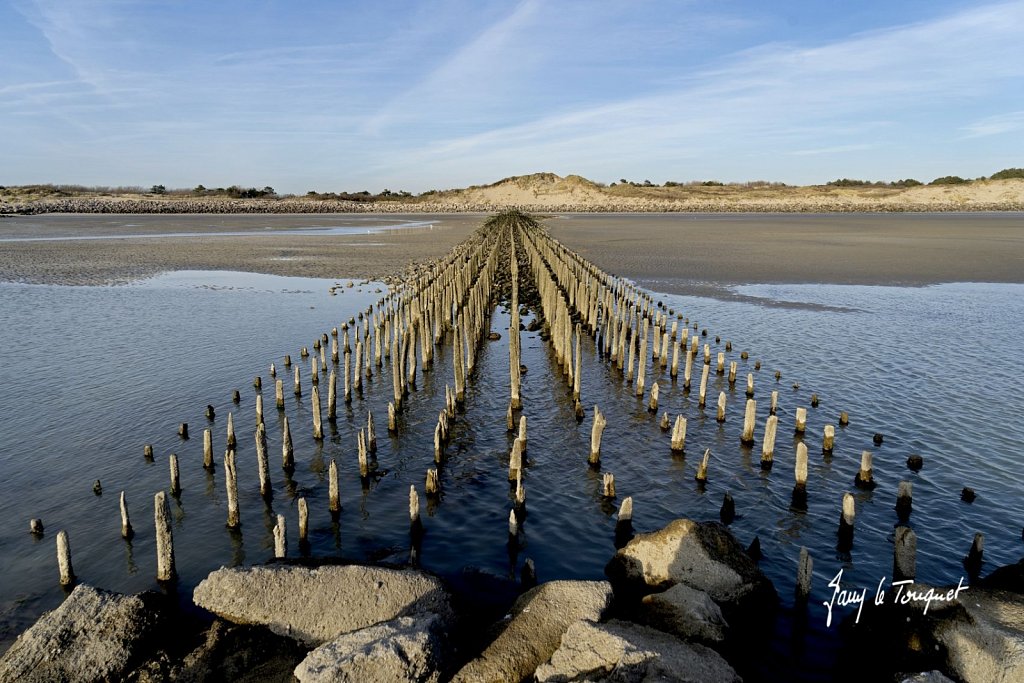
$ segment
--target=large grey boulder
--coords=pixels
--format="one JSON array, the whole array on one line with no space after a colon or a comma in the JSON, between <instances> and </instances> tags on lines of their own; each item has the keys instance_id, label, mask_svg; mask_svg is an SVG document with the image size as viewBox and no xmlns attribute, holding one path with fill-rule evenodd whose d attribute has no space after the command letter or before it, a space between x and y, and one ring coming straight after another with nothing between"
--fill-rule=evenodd
<instances>
[{"instance_id":1,"label":"large grey boulder","mask_svg":"<svg viewBox=\"0 0 1024 683\"><path fill-rule=\"evenodd\" d=\"M949 671L966 683L1010 683L1024 681L1024 595L1013 592L972 587L960 595L960 603L967 613L939 621L934 630L934 638L946 651L946 664Z\"/></svg>"},{"instance_id":2,"label":"large grey boulder","mask_svg":"<svg viewBox=\"0 0 1024 683\"><path fill-rule=\"evenodd\" d=\"M611 683L638 683L642 681L673 681L697 683L735 682L742 680L727 662L715 651L701 645L687 643L655 629L628 622L613 620L603 624L581 621L571 625L549 662L538 667L535 678L541 683L563 683L573 681L605 681Z\"/></svg>"},{"instance_id":3,"label":"large grey boulder","mask_svg":"<svg viewBox=\"0 0 1024 683\"><path fill-rule=\"evenodd\" d=\"M43 615L35 624L22 634L0 660L0 682L95 681L120 680L138 666L151 648L151 640L165 621L156 594L124 595L100 590L80 583L59 607Z\"/></svg>"},{"instance_id":4,"label":"large grey boulder","mask_svg":"<svg viewBox=\"0 0 1024 683\"><path fill-rule=\"evenodd\" d=\"M269 566L215 570L194 590L194 603L233 623L264 625L277 634L289 636L308 645L319 646L342 634L413 613L434 612L448 619L451 614L448 593L438 578L417 570L400 570L361 565L308 567L274 565Z\"/></svg>"},{"instance_id":5,"label":"large grey boulder","mask_svg":"<svg viewBox=\"0 0 1024 683\"><path fill-rule=\"evenodd\" d=\"M684 639L691 639L709 643L719 643L725 640L728 626L719 607L706 592L692 588L684 584L677 584L664 592L650 595L643 598L642 616L648 624Z\"/></svg>"},{"instance_id":6,"label":"large grey boulder","mask_svg":"<svg viewBox=\"0 0 1024 683\"><path fill-rule=\"evenodd\" d=\"M613 597L610 583L602 581L552 581L540 585L522 595L513 606L511 619L505 629L484 651L481 655L467 664L452 679L458 683L515 683L529 676L558 649L563 636L573 623L582 620L599 621Z\"/></svg>"},{"instance_id":7,"label":"large grey boulder","mask_svg":"<svg viewBox=\"0 0 1024 683\"><path fill-rule=\"evenodd\" d=\"M743 547L725 526L717 522L698 522L679 518L658 531L637 535L611 559L605 570L617 594L629 598L667 589L680 583L705 592L716 602L727 608L735 608L757 599L775 598L775 589L746 553Z\"/></svg>"},{"instance_id":8,"label":"large grey boulder","mask_svg":"<svg viewBox=\"0 0 1024 683\"><path fill-rule=\"evenodd\" d=\"M941 672L936 669L931 671L923 672L907 675L898 682L900 683L954 683L954 681L946 676Z\"/></svg>"},{"instance_id":9,"label":"large grey boulder","mask_svg":"<svg viewBox=\"0 0 1024 683\"><path fill-rule=\"evenodd\" d=\"M294 670L295 677L302 683L390 683L396 681L406 681L420 683L436 683L440 677L443 658L445 622L438 614L422 614L415 617L403 617L345 634L313 650Z\"/></svg>"}]
</instances>

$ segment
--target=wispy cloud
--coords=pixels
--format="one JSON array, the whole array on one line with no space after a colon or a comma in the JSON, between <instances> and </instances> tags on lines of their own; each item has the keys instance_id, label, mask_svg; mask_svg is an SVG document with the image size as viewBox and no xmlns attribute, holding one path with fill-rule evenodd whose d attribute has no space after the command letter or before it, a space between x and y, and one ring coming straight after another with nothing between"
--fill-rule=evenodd
<instances>
[{"instance_id":1,"label":"wispy cloud","mask_svg":"<svg viewBox=\"0 0 1024 683\"><path fill-rule=\"evenodd\" d=\"M962 138L967 139L996 135L1018 131L1024 129L1024 111L1013 112L985 117L964 127L966 133Z\"/></svg>"}]
</instances>

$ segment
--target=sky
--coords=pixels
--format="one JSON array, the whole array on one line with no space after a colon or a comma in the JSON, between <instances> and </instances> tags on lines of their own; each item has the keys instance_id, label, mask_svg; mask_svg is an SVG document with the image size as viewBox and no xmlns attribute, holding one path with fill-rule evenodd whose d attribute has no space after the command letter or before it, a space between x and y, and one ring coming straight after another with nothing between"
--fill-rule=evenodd
<instances>
[{"instance_id":1,"label":"sky","mask_svg":"<svg viewBox=\"0 0 1024 683\"><path fill-rule=\"evenodd\" d=\"M45 183L189 187L272 186L279 192L447 189L541 171L584 176L599 182L720 180L816 184L842 177L875 180L989 175L1005 167L1024 167L1024 1L906 0L819 1L491 0L276 2L268 0L0 0L0 186Z\"/></svg>"}]
</instances>

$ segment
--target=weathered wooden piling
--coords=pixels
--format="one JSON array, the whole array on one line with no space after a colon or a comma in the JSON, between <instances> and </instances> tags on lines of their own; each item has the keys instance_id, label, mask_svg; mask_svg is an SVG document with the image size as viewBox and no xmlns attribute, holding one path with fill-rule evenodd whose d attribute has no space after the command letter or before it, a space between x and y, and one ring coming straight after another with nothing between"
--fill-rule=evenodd
<instances>
[{"instance_id":1,"label":"weathered wooden piling","mask_svg":"<svg viewBox=\"0 0 1024 683\"><path fill-rule=\"evenodd\" d=\"M171 520L165 493L159 490L154 497L154 520L156 539L157 565L157 581L172 581L175 575L175 560L173 546L173 538L171 526Z\"/></svg>"},{"instance_id":2,"label":"weathered wooden piling","mask_svg":"<svg viewBox=\"0 0 1024 683\"><path fill-rule=\"evenodd\" d=\"M240 393L237 389L232 391L232 402L235 404L239 404L241 398Z\"/></svg>"},{"instance_id":3,"label":"weathered wooden piling","mask_svg":"<svg viewBox=\"0 0 1024 683\"><path fill-rule=\"evenodd\" d=\"M271 378L276 378L277 376L276 367L274 363L271 363L269 369L269 373Z\"/></svg>"},{"instance_id":4,"label":"weathered wooden piling","mask_svg":"<svg viewBox=\"0 0 1024 683\"><path fill-rule=\"evenodd\" d=\"M668 431L671 427L671 422L667 411L662 411L661 416L659 423L659 426L662 431Z\"/></svg>"},{"instance_id":5,"label":"weathered wooden piling","mask_svg":"<svg viewBox=\"0 0 1024 683\"><path fill-rule=\"evenodd\" d=\"M822 453L827 455L832 453L834 447L835 427L832 425L826 425L823 430Z\"/></svg>"},{"instance_id":6,"label":"weathered wooden piling","mask_svg":"<svg viewBox=\"0 0 1024 683\"><path fill-rule=\"evenodd\" d=\"M776 390L771 392L770 399L769 410L769 414L773 416L777 414L778 408L778 402L779 392Z\"/></svg>"},{"instance_id":7,"label":"weathered wooden piling","mask_svg":"<svg viewBox=\"0 0 1024 683\"><path fill-rule=\"evenodd\" d=\"M869 489L873 489L876 485L873 479L872 460L872 453L866 450L862 452L860 468L855 478L855 485L860 488Z\"/></svg>"},{"instance_id":8,"label":"weathered wooden piling","mask_svg":"<svg viewBox=\"0 0 1024 683\"><path fill-rule=\"evenodd\" d=\"M852 545L854 532L855 514L855 500L852 494L847 492L843 494L842 505L842 511L839 524L838 536L839 540L839 548L842 550L848 550Z\"/></svg>"},{"instance_id":9,"label":"weathered wooden piling","mask_svg":"<svg viewBox=\"0 0 1024 683\"><path fill-rule=\"evenodd\" d=\"M367 437L367 446L369 453L374 454L377 452L377 441L373 416L371 411L368 410L367 415L367 425L366 429Z\"/></svg>"},{"instance_id":10,"label":"weathered wooden piling","mask_svg":"<svg viewBox=\"0 0 1024 683\"><path fill-rule=\"evenodd\" d=\"M840 412L839 422L838 420L840 426L847 426L849 423L849 414L845 411Z\"/></svg>"},{"instance_id":11,"label":"weathered wooden piling","mask_svg":"<svg viewBox=\"0 0 1024 683\"><path fill-rule=\"evenodd\" d=\"M684 375L684 390L690 390L691 385L693 358L692 354L687 353L685 358Z\"/></svg>"},{"instance_id":12,"label":"weathered wooden piling","mask_svg":"<svg viewBox=\"0 0 1024 683\"><path fill-rule=\"evenodd\" d=\"M238 503L237 480L237 475L235 467L235 453L234 449L227 449L224 456L225 483L227 498L227 527L232 529L237 528L240 524L240 519Z\"/></svg>"},{"instance_id":13,"label":"weathered wooden piling","mask_svg":"<svg viewBox=\"0 0 1024 683\"><path fill-rule=\"evenodd\" d=\"M591 440L591 447L588 462L593 465L600 462L600 452L602 435L606 425L606 419L595 404Z\"/></svg>"},{"instance_id":14,"label":"weathered wooden piling","mask_svg":"<svg viewBox=\"0 0 1024 683\"><path fill-rule=\"evenodd\" d=\"M65 586L71 586L76 580L71 559L71 553L68 535L66 531L62 530L57 533L56 543L60 585Z\"/></svg>"},{"instance_id":15,"label":"weathered wooden piling","mask_svg":"<svg viewBox=\"0 0 1024 683\"><path fill-rule=\"evenodd\" d=\"M805 602L809 597L811 589L813 576L813 560L806 547L801 547L799 557L795 590L795 594L798 601Z\"/></svg>"},{"instance_id":16,"label":"weathered wooden piling","mask_svg":"<svg viewBox=\"0 0 1024 683\"><path fill-rule=\"evenodd\" d=\"M214 465L213 454L212 433L212 429L204 429L203 434L203 467L208 470L213 469Z\"/></svg>"},{"instance_id":17,"label":"weathered wooden piling","mask_svg":"<svg viewBox=\"0 0 1024 683\"><path fill-rule=\"evenodd\" d=\"M606 498L616 498L614 474L607 472L602 474L602 495Z\"/></svg>"},{"instance_id":18,"label":"weathered wooden piling","mask_svg":"<svg viewBox=\"0 0 1024 683\"><path fill-rule=\"evenodd\" d=\"M518 536L519 526L517 516L514 509L509 511L508 526L509 543L515 543Z\"/></svg>"},{"instance_id":19,"label":"weathered wooden piling","mask_svg":"<svg viewBox=\"0 0 1024 683\"><path fill-rule=\"evenodd\" d=\"M420 503L418 493L414 485L410 485L409 492L409 516L411 525L415 527L420 524Z\"/></svg>"},{"instance_id":20,"label":"weathered wooden piling","mask_svg":"<svg viewBox=\"0 0 1024 683\"><path fill-rule=\"evenodd\" d=\"M672 432L671 439L671 450L676 453L682 453L685 449L685 445L687 425L686 418L682 415L677 415Z\"/></svg>"},{"instance_id":21,"label":"weathered wooden piling","mask_svg":"<svg viewBox=\"0 0 1024 683\"><path fill-rule=\"evenodd\" d=\"M659 385L657 381L652 386L649 400L648 409L651 413L656 413L658 409L659 393Z\"/></svg>"},{"instance_id":22,"label":"weathered wooden piling","mask_svg":"<svg viewBox=\"0 0 1024 683\"><path fill-rule=\"evenodd\" d=\"M284 415L282 425L282 467L287 472L294 470L294 452L289 422L288 417Z\"/></svg>"},{"instance_id":23,"label":"weathered wooden piling","mask_svg":"<svg viewBox=\"0 0 1024 683\"><path fill-rule=\"evenodd\" d=\"M699 391L699 407L704 408L706 404L706 396L710 365L703 365Z\"/></svg>"},{"instance_id":24,"label":"weathered wooden piling","mask_svg":"<svg viewBox=\"0 0 1024 683\"><path fill-rule=\"evenodd\" d=\"M262 394L257 394L255 403L256 421L258 425L264 423L263 405L263 401Z\"/></svg>"},{"instance_id":25,"label":"weathered wooden piling","mask_svg":"<svg viewBox=\"0 0 1024 683\"><path fill-rule=\"evenodd\" d=\"M752 399L747 399L745 406L744 421L740 439L741 444L749 446L754 444L754 434L756 415L756 401Z\"/></svg>"},{"instance_id":26,"label":"weathered wooden piling","mask_svg":"<svg viewBox=\"0 0 1024 683\"><path fill-rule=\"evenodd\" d=\"M121 534L124 539L131 539L134 534L130 521L127 505L125 491L121 490L119 501L121 520Z\"/></svg>"},{"instance_id":27,"label":"weathered wooden piling","mask_svg":"<svg viewBox=\"0 0 1024 683\"><path fill-rule=\"evenodd\" d=\"M206 408L205 415L207 419L211 421L215 419L215 409L213 405L208 404Z\"/></svg>"},{"instance_id":28,"label":"weathered wooden piling","mask_svg":"<svg viewBox=\"0 0 1024 683\"><path fill-rule=\"evenodd\" d=\"M281 559L287 557L286 526L285 516L279 513L276 517L276 523L273 529L274 542L275 548L275 558Z\"/></svg>"},{"instance_id":29,"label":"weathered wooden piling","mask_svg":"<svg viewBox=\"0 0 1024 683\"><path fill-rule=\"evenodd\" d=\"M721 375L725 374L725 352L718 352L716 359L716 374Z\"/></svg>"},{"instance_id":30,"label":"weathered wooden piling","mask_svg":"<svg viewBox=\"0 0 1024 683\"><path fill-rule=\"evenodd\" d=\"M388 429L389 433L395 433L397 430L397 426L395 405L393 402L389 402L388 407Z\"/></svg>"},{"instance_id":31,"label":"weathered wooden piling","mask_svg":"<svg viewBox=\"0 0 1024 683\"><path fill-rule=\"evenodd\" d=\"M302 391L301 388L301 381L300 370L297 364L294 369L293 392L295 396L301 396Z\"/></svg>"},{"instance_id":32,"label":"weathered wooden piling","mask_svg":"<svg viewBox=\"0 0 1024 683\"><path fill-rule=\"evenodd\" d=\"M510 402L506 412L506 421L507 431L510 432L514 431L515 427L515 423L512 403Z\"/></svg>"},{"instance_id":33,"label":"weathered wooden piling","mask_svg":"<svg viewBox=\"0 0 1024 683\"><path fill-rule=\"evenodd\" d=\"M237 443L236 436L233 424L233 416L231 412L229 412L227 422L226 433L227 431L226 444L229 449L234 449Z\"/></svg>"},{"instance_id":34,"label":"weathered wooden piling","mask_svg":"<svg viewBox=\"0 0 1024 683\"><path fill-rule=\"evenodd\" d=\"M42 520L37 518L30 519L30 533L35 536L41 536L44 532L44 526Z\"/></svg>"},{"instance_id":35,"label":"weathered wooden piling","mask_svg":"<svg viewBox=\"0 0 1024 683\"><path fill-rule=\"evenodd\" d=\"M768 470L772 466L774 450L774 444L776 435L778 419L776 415L770 415L767 419L765 425L765 430L762 444L761 467Z\"/></svg>"},{"instance_id":36,"label":"weathered wooden piling","mask_svg":"<svg viewBox=\"0 0 1024 683\"><path fill-rule=\"evenodd\" d=\"M275 382L275 405L278 410L283 410L285 406L284 401L283 380L279 378Z\"/></svg>"},{"instance_id":37,"label":"weathered wooden piling","mask_svg":"<svg viewBox=\"0 0 1024 683\"><path fill-rule=\"evenodd\" d=\"M438 470L435 468L427 469L425 484L425 493L429 496L436 496L440 491L440 487L438 474Z\"/></svg>"},{"instance_id":38,"label":"weathered wooden piling","mask_svg":"<svg viewBox=\"0 0 1024 683\"><path fill-rule=\"evenodd\" d=\"M521 441L522 452L523 450L524 454L527 450L527 419L525 415L520 415L518 434L517 438Z\"/></svg>"},{"instance_id":39,"label":"weathered wooden piling","mask_svg":"<svg viewBox=\"0 0 1024 683\"><path fill-rule=\"evenodd\" d=\"M360 475L364 479L369 475L367 452L365 444L365 432L361 428L357 435L357 453Z\"/></svg>"},{"instance_id":40,"label":"weathered wooden piling","mask_svg":"<svg viewBox=\"0 0 1024 683\"><path fill-rule=\"evenodd\" d=\"M523 443L519 438L515 438L510 454L508 476L509 481L515 481L523 466Z\"/></svg>"},{"instance_id":41,"label":"weathered wooden piling","mask_svg":"<svg viewBox=\"0 0 1024 683\"><path fill-rule=\"evenodd\" d=\"M176 496L181 494L180 477L178 459L175 454L171 454L169 458L170 478L170 490L171 494Z\"/></svg>"},{"instance_id":42,"label":"weathered wooden piling","mask_svg":"<svg viewBox=\"0 0 1024 683\"><path fill-rule=\"evenodd\" d=\"M703 483L707 481L707 473L711 451L708 447L705 452L701 461L698 465L695 475L696 481Z\"/></svg>"},{"instance_id":43,"label":"weathered wooden piling","mask_svg":"<svg viewBox=\"0 0 1024 683\"><path fill-rule=\"evenodd\" d=\"M737 376L738 365L736 361L731 361L729 366L728 381L729 386L733 387L735 384Z\"/></svg>"},{"instance_id":44,"label":"weathered wooden piling","mask_svg":"<svg viewBox=\"0 0 1024 683\"><path fill-rule=\"evenodd\" d=\"M806 486L808 474L808 451L806 445L800 441L796 447L795 463L794 474L796 486L802 488Z\"/></svg>"},{"instance_id":45,"label":"weathered wooden piling","mask_svg":"<svg viewBox=\"0 0 1024 683\"><path fill-rule=\"evenodd\" d=\"M916 578L916 534L909 526L898 526L894 533L894 553L893 576L894 581L911 580Z\"/></svg>"},{"instance_id":46,"label":"weathered wooden piling","mask_svg":"<svg viewBox=\"0 0 1024 683\"><path fill-rule=\"evenodd\" d=\"M900 521L905 523L909 518L912 511L912 483L908 481L900 481L898 485L898 490L895 508L898 517Z\"/></svg>"},{"instance_id":47,"label":"weathered wooden piling","mask_svg":"<svg viewBox=\"0 0 1024 683\"><path fill-rule=\"evenodd\" d=\"M260 485L260 494L265 497L271 496L272 488L269 475L269 464L267 450L265 427L261 424L256 427L255 438Z\"/></svg>"},{"instance_id":48,"label":"weathered wooden piling","mask_svg":"<svg viewBox=\"0 0 1024 683\"><path fill-rule=\"evenodd\" d=\"M720 423L724 422L726 419L726 415L727 395L723 390L718 397L716 416L716 421Z\"/></svg>"},{"instance_id":49,"label":"weathered wooden piling","mask_svg":"<svg viewBox=\"0 0 1024 683\"><path fill-rule=\"evenodd\" d=\"M311 395L311 401L313 429L313 439L322 441L323 437L320 394L318 386L313 385Z\"/></svg>"},{"instance_id":50,"label":"weathered wooden piling","mask_svg":"<svg viewBox=\"0 0 1024 683\"><path fill-rule=\"evenodd\" d=\"M755 395L754 382L754 377L752 373L748 373L747 378L745 394L747 398L751 398Z\"/></svg>"},{"instance_id":51,"label":"weathered wooden piling","mask_svg":"<svg viewBox=\"0 0 1024 683\"><path fill-rule=\"evenodd\" d=\"M328 478L329 482L329 510L334 516L341 511L339 490L338 473L336 461L332 459L329 464Z\"/></svg>"},{"instance_id":52,"label":"weathered wooden piling","mask_svg":"<svg viewBox=\"0 0 1024 683\"><path fill-rule=\"evenodd\" d=\"M300 497L297 501L298 523L298 536L300 544L307 542L308 538L308 505L305 497Z\"/></svg>"},{"instance_id":53,"label":"weathered wooden piling","mask_svg":"<svg viewBox=\"0 0 1024 683\"><path fill-rule=\"evenodd\" d=\"M678 369L680 349L680 342L676 341L673 344L672 359L670 369L670 377L674 380L678 374Z\"/></svg>"},{"instance_id":54,"label":"weathered wooden piling","mask_svg":"<svg viewBox=\"0 0 1024 683\"><path fill-rule=\"evenodd\" d=\"M149 460L153 460L154 456L154 450L152 444L144 444L144 459Z\"/></svg>"},{"instance_id":55,"label":"weathered wooden piling","mask_svg":"<svg viewBox=\"0 0 1024 683\"><path fill-rule=\"evenodd\" d=\"M964 566L972 578L976 577L980 571L983 561L984 537L983 533L975 533L969 552L963 561Z\"/></svg>"},{"instance_id":56,"label":"weathered wooden piling","mask_svg":"<svg viewBox=\"0 0 1024 683\"><path fill-rule=\"evenodd\" d=\"M180 423L178 430L178 435L183 439L188 439L189 435L188 424L183 422L184 423Z\"/></svg>"},{"instance_id":57,"label":"weathered wooden piling","mask_svg":"<svg viewBox=\"0 0 1024 683\"><path fill-rule=\"evenodd\" d=\"M801 435L805 433L807 416L807 409L803 407L797 407L795 413L795 434Z\"/></svg>"}]
</instances>

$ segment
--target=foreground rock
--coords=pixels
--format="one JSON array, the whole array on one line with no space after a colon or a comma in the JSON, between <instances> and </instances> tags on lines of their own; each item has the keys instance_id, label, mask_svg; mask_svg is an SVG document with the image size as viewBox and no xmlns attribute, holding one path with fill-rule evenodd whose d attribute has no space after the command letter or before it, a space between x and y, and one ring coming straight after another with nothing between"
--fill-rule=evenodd
<instances>
[{"instance_id":1,"label":"foreground rock","mask_svg":"<svg viewBox=\"0 0 1024 683\"><path fill-rule=\"evenodd\" d=\"M537 669L536 678L543 683L578 681L638 682L643 681L674 681L700 683L732 682L742 680L718 653L702 645L690 644L657 630L628 622L613 620L603 624L581 621L570 626L550 661Z\"/></svg>"},{"instance_id":2,"label":"foreground rock","mask_svg":"<svg viewBox=\"0 0 1024 683\"><path fill-rule=\"evenodd\" d=\"M439 680L444 658L444 644L445 622L438 614L422 614L415 617L401 617L340 636L334 640L313 650L294 671L295 678L304 683L339 683L348 681L364 683L388 683L394 681L407 681L421 683L435 683Z\"/></svg>"},{"instance_id":3,"label":"foreground rock","mask_svg":"<svg viewBox=\"0 0 1024 683\"><path fill-rule=\"evenodd\" d=\"M213 572L195 588L194 599L196 604L233 623L265 625L275 633L289 636L308 645L319 646L341 635L401 616L432 611L447 619L451 616L448 595L440 580L423 572L357 565L312 567L279 566L223 569Z\"/></svg>"},{"instance_id":4,"label":"foreground rock","mask_svg":"<svg viewBox=\"0 0 1024 683\"><path fill-rule=\"evenodd\" d=\"M1024 596L1018 593L983 589L970 589L961 595L960 601L966 613L939 622L934 631L934 638L946 651L946 664L950 672L967 683L1007 683L1024 681Z\"/></svg>"},{"instance_id":5,"label":"foreground rock","mask_svg":"<svg viewBox=\"0 0 1024 683\"><path fill-rule=\"evenodd\" d=\"M612 594L610 583L601 581L553 581L540 585L521 596L513 606L511 620L503 631L479 657L471 661L454 676L453 681L465 683L497 683L518 682L533 674L537 667L548 660L559 647L563 636L573 623L583 620L598 621L611 602Z\"/></svg>"},{"instance_id":6,"label":"foreground rock","mask_svg":"<svg viewBox=\"0 0 1024 683\"><path fill-rule=\"evenodd\" d=\"M679 518L660 530L636 536L612 558L605 570L615 588L616 595L628 598L665 590L680 583L705 592L724 609L736 609L749 606L761 600L774 600L775 592L770 582L762 573L740 544L724 525L716 522L698 522Z\"/></svg>"},{"instance_id":7,"label":"foreground rock","mask_svg":"<svg viewBox=\"0 0 1024 683\"><path fill-rule=\"evenodd\" d=\"M692 639L708 643L719 643L725 640L728 626L718 605L703 591L692 588L684 584L678 584L664 592L649 595L644 598L642 615L646 622L655 627L684 639Z\"/></svg>"},{"instance_id":8,"label":"foreground rock","mask_svg":"<svg viewBox=\"0 0 1024 683\"><path fill-rule=\"evenodd\" d=\"M0 681L74 681L79 682L116 680L123 679L141 663L141 659L151 650L153 637L163 624L160 596L153 594L130 596L99 590L81 583L59 607L43 616L18 639L0 660Z\"/></svg>"}]
</instances>

